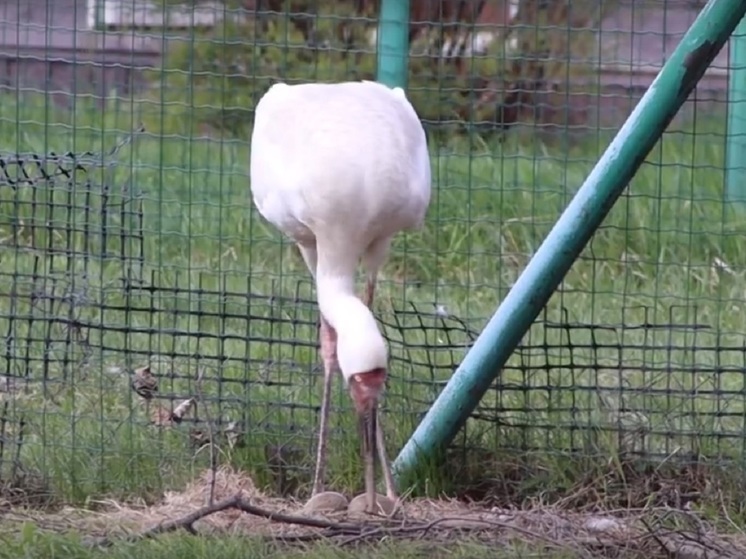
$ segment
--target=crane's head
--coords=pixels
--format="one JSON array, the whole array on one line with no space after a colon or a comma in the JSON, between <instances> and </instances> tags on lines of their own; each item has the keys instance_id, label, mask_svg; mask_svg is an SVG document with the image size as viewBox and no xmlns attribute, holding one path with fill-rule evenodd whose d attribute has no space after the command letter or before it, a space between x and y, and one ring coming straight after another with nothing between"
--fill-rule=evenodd
<instances>
[{"instance_id":1,"label":"crane's head","mask_svg":"<svg viewBox=\"0 0 746 559\"><path fill-rule=\"evenodd\" d=\"M359 414L367 413L377 407L377 403L386 382L388 354L386 343L378 328L371 314L370 319L362 320L347 329L337 331L337 356L340 368L350 391L351 397Z\"/></svg>"},{"instance_id":2,"label":"crane's head","mask_svg":"<svg viewBox=\"0 0 746 559\"><path fill-rule=\"evenodd\" d=\"M379 398L384 388L387 375L387 371L384 367L352 375L348 382L351 397L355 405L358 414L365 414L377 408Z\"/></svg>"}]
</instances>

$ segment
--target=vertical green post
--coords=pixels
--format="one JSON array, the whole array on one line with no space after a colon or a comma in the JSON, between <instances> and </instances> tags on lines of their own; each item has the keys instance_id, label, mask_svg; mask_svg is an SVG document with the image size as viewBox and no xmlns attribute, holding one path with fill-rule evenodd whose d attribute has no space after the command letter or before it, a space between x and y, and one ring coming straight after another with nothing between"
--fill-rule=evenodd
<instances>
[{"instance_id":1,"label":"vertical green post","mask_svg":"<svg viewBox=\"0 0 746 559\"><path fill-rule=\"evenodd\" d=\"M730 42L729 82L726 160L726 188L728 201L746 202L746 19L743 19L732 36Z\"/></svg>"},{"instance_id":2,"label":"vertical green post","mask_svg":"<svg viewBox=\"0 0 746 559\"><path fill-rule=\"evenodd\" d=\"M381 4L377 40L377 81L391 87L400 87L406 90L408 71L409 39L409 0L382 0Z\"/></svg>"},{"instance_id":3,"label":"vertical green post","mask_svg":"<svg viewBox=\"0 0 746 559\"><path fill-rule=\"evenodd\" d=\"M88 23L93 25L93 29L96 31L102 30L105 26L104 24L105 16L104 12L105 8L103 4L104 0L88 0ZM93 12L93 16L91 19L91 12Z\"/></svg>"}]
</instances>

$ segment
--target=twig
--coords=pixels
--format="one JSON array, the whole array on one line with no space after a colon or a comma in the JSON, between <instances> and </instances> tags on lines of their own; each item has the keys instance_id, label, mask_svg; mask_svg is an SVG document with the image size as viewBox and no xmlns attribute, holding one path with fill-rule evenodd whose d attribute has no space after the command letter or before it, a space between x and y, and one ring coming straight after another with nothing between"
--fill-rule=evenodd
<instances>
[{"instance_id":1,"label":"twig","mask_svg":"<svg viewBox=\"0 0 746 559\"><path fill-rule=\"evenodd\" d=\"M200 508L184 516L163 522L148 530L134 535L127 539L129 542L151 538L163 534L180 530L184 530L192 534L197 534L194 525L197 521L213 514L227 510L236 509L251 515L264 518L271 521L282 523L331 530L335 535L350 534L359 534L365 527L361 525L333 522L320 519L291 515L269 511L254 505L240 495L236 495L223 500ZM114 543L111 539L106 538L95 544L102 547L109 547Z\"/></svg>"},{"instance_id":2,"label":"twig","mask_svg":"<svg viewBox=\"0 0 746 559\"><path fill-rule=\"evenodd\" d=\"M387 523L383 524L366 522L337 522L329 520L276 512L256 506L239 493L232 497L207 505L178 518L165 521L145 531L131 535L123 540L131 542L152 538L162 534L183 530L191 534L197 534L195 523L213 514L232 509L273 522L318 529L312 533L306 533L264 537L277 542L290 543L311 542L324 539L335 539L338 546L347 546L366 541L382 539L386 537L412 538L437 537L433 532L475 532L488 530L493 532L497 529L520 535L523 539L538 542L553 548L572 549L576 557L593 557L592 550L599 545L620 545L620 542L604 541L598 538L573 538L563 541L513 523L491 519L448 516L429 521ZM641 543L645 540L653 540L664 556L671 557L673 547L681 544L706 553L716 551L720 557L737 557L723 543L699 533L694 537L685 531L661 530L645 518L640 519L646 530L636 535L628 534L625 538L625 545L629 545L631 537ZM101 547L107 547L116 543L113 539L105 538L92 544ZM735 550L737 546L731 545L731 549Z\"/></svg>"},{"instance_id":3,"label":"twig","mask_svg":"<svg viewBox=\"0 0 746 559\"><path fill-rule=\"evenodd\" d=\"M263 518L274 522L321 529L319 533L272 537L274 541L293 542L305 542L342 536L349 536L337 543L341 546L345 546L371 539L380 539L387 536L409 537L426 534L438 527L472 531L498 528L516 532L534 540L541 541L553 547L563 547L560 543L539 533L505 522L490 520L459 517L445 517L427 522L419 522L411 524L385 525L373 525L366 523L337 522L321 519L274 512L254 505L247 499L238 494L221 501L207 505L179 518L166 521L141 533L130 536L127 540L131 542L155 537L159 535L180 530L184 530L191 534L197 534L194 525L197 521L216 513L231 509L235 509L254 516ZM108 538L98 542L97 546L106 547L113 545L114 541ZM584 550L576 549L584 557L589 557Z\"/></svg>"},{"instance_id":4,"label":"twig","mask_svg":"<svg viewBox=\"0 0 746 559\"><path fill-rule=\"evenodd\" d=\"M693 534L685 530L672 530L668 529L658 530L652 526L648 520L641 518L642 523L646 528L649 537L653 539L667 557L700 557L705 558L710 557L722 559L730 559L743 556L743 551L730 544L731 549L728 549L721 544L715 541L703 531Z\"/></svg>"},{"instance_id":5,"label":"twig","mask_svg":"<svg viewBox=\"0 0 746 559\"><path fill-rule=\"evenodd\" d=\"M302 526L329 529L339 533L353 533L365 529L364 525L348 523L340 523L319 519L273 512L253 505L246 500L238 496L234 498L237 502L235 507L244 512L255 516L262 517L268 520L277 522Z\"/></svg>"},{"instance_id":6,"label":"twig","mask_svg":"<svg viewBox=\"0 0 746 559\"><path fill-rule=\"evenodd\" d=\"M740 554L736 549L736 555L731 555L730 551L723 546L713 541L708 535L704 534L699 535L699 537L695 537L683 531L673 533L686 542L699 551L702 556L711 556L706 552L711 551L717 554L715 557L719 557L723 559L727 559L729 557L735 557L742 556L742 550Z\"/></svg>"},{"instance_id":7,"label":"twig","mask_svg":"<svg viewBox=\"0 0 746 559\"><path fill-rule=\"evenodd\" d=\"M448 522L462 522L461 529L477 529L480 525L484 527L500 528L506 530L510 530L529 538L543 542L548 545L555 547L562 547L562 545L553 539L531 530L506 522L502 522L497 520L477 519L453 517L447 517L434 520L427 525L419 527L425 533L440 524ZM584 552L582 556L591 557Z\"/></svg>"},{"instance_id":8,"label":"twig","mask_svg":"<svg viewBox=\"0 0 746 559\"><path fill-rule=\"evenodd\" d=\"M671 551L664 541L661 538L653 527L645 518L641 518L640 520L645 527L649 535L659 547L666 557L671 556Z\"/></svg>"}]
</instances>

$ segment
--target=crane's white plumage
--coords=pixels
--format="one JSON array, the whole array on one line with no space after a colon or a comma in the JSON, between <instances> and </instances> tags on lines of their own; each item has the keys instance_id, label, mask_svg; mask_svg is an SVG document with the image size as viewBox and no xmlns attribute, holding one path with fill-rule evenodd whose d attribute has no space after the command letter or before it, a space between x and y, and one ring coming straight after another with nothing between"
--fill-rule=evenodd
<instances>
[{"instance_id":1,"label":"crane's white plumage","mask_svg":"<svg viewBox=\"0 0 746 559\"><path fill-rule=\"evenodd\" d=\"M330 84L273 85L257 103L251 145L251 188L254 201L261 215L296 242L316 282L319 307L322 320L321 342L327 380L337 363L362 414L368 398L375 404L387 370L387 347L370 309L378 271L387 257L392 237L400 231L419 228L423 222L431 196L431 171L425 131L403 90L368 81ZM322 422L314 494L320 490L326 427L324 415L326 402L322 401ZM355 295L355 271L361 260L367 274L366 303ZM390 479L386 464L387 489L391 494Z\"/></svg>"}]
</instances>

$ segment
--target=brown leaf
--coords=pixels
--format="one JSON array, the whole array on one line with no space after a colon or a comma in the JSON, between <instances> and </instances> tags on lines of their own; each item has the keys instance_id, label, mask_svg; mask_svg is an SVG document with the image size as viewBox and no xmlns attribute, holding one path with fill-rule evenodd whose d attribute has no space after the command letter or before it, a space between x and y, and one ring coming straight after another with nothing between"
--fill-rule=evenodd
<instances>
[{"instance_id":1,"label":"brown leaf","mask_svg":"<svg viewBox=\"0 0 746 559\"><path fill-rule=\"evenodd\" d=\"M132 388L138 395L147 400L152 399L154 395L158 390L157 378L151 372L150 366L145 366L135 370L134 377L132 383Z\"/></svg>"},{"instance_id":2,"label":"brown leaf","mask_svg":"<svg viewBox=\"0 0 746 559\"><path fill-rule=\"evenodd\" d=\"M190 411L195 404L195 398L190 398L183 401L175 407L171 415L172 421L177 424L181 422L186 414Z\"/></svg>"}]
</instances>

